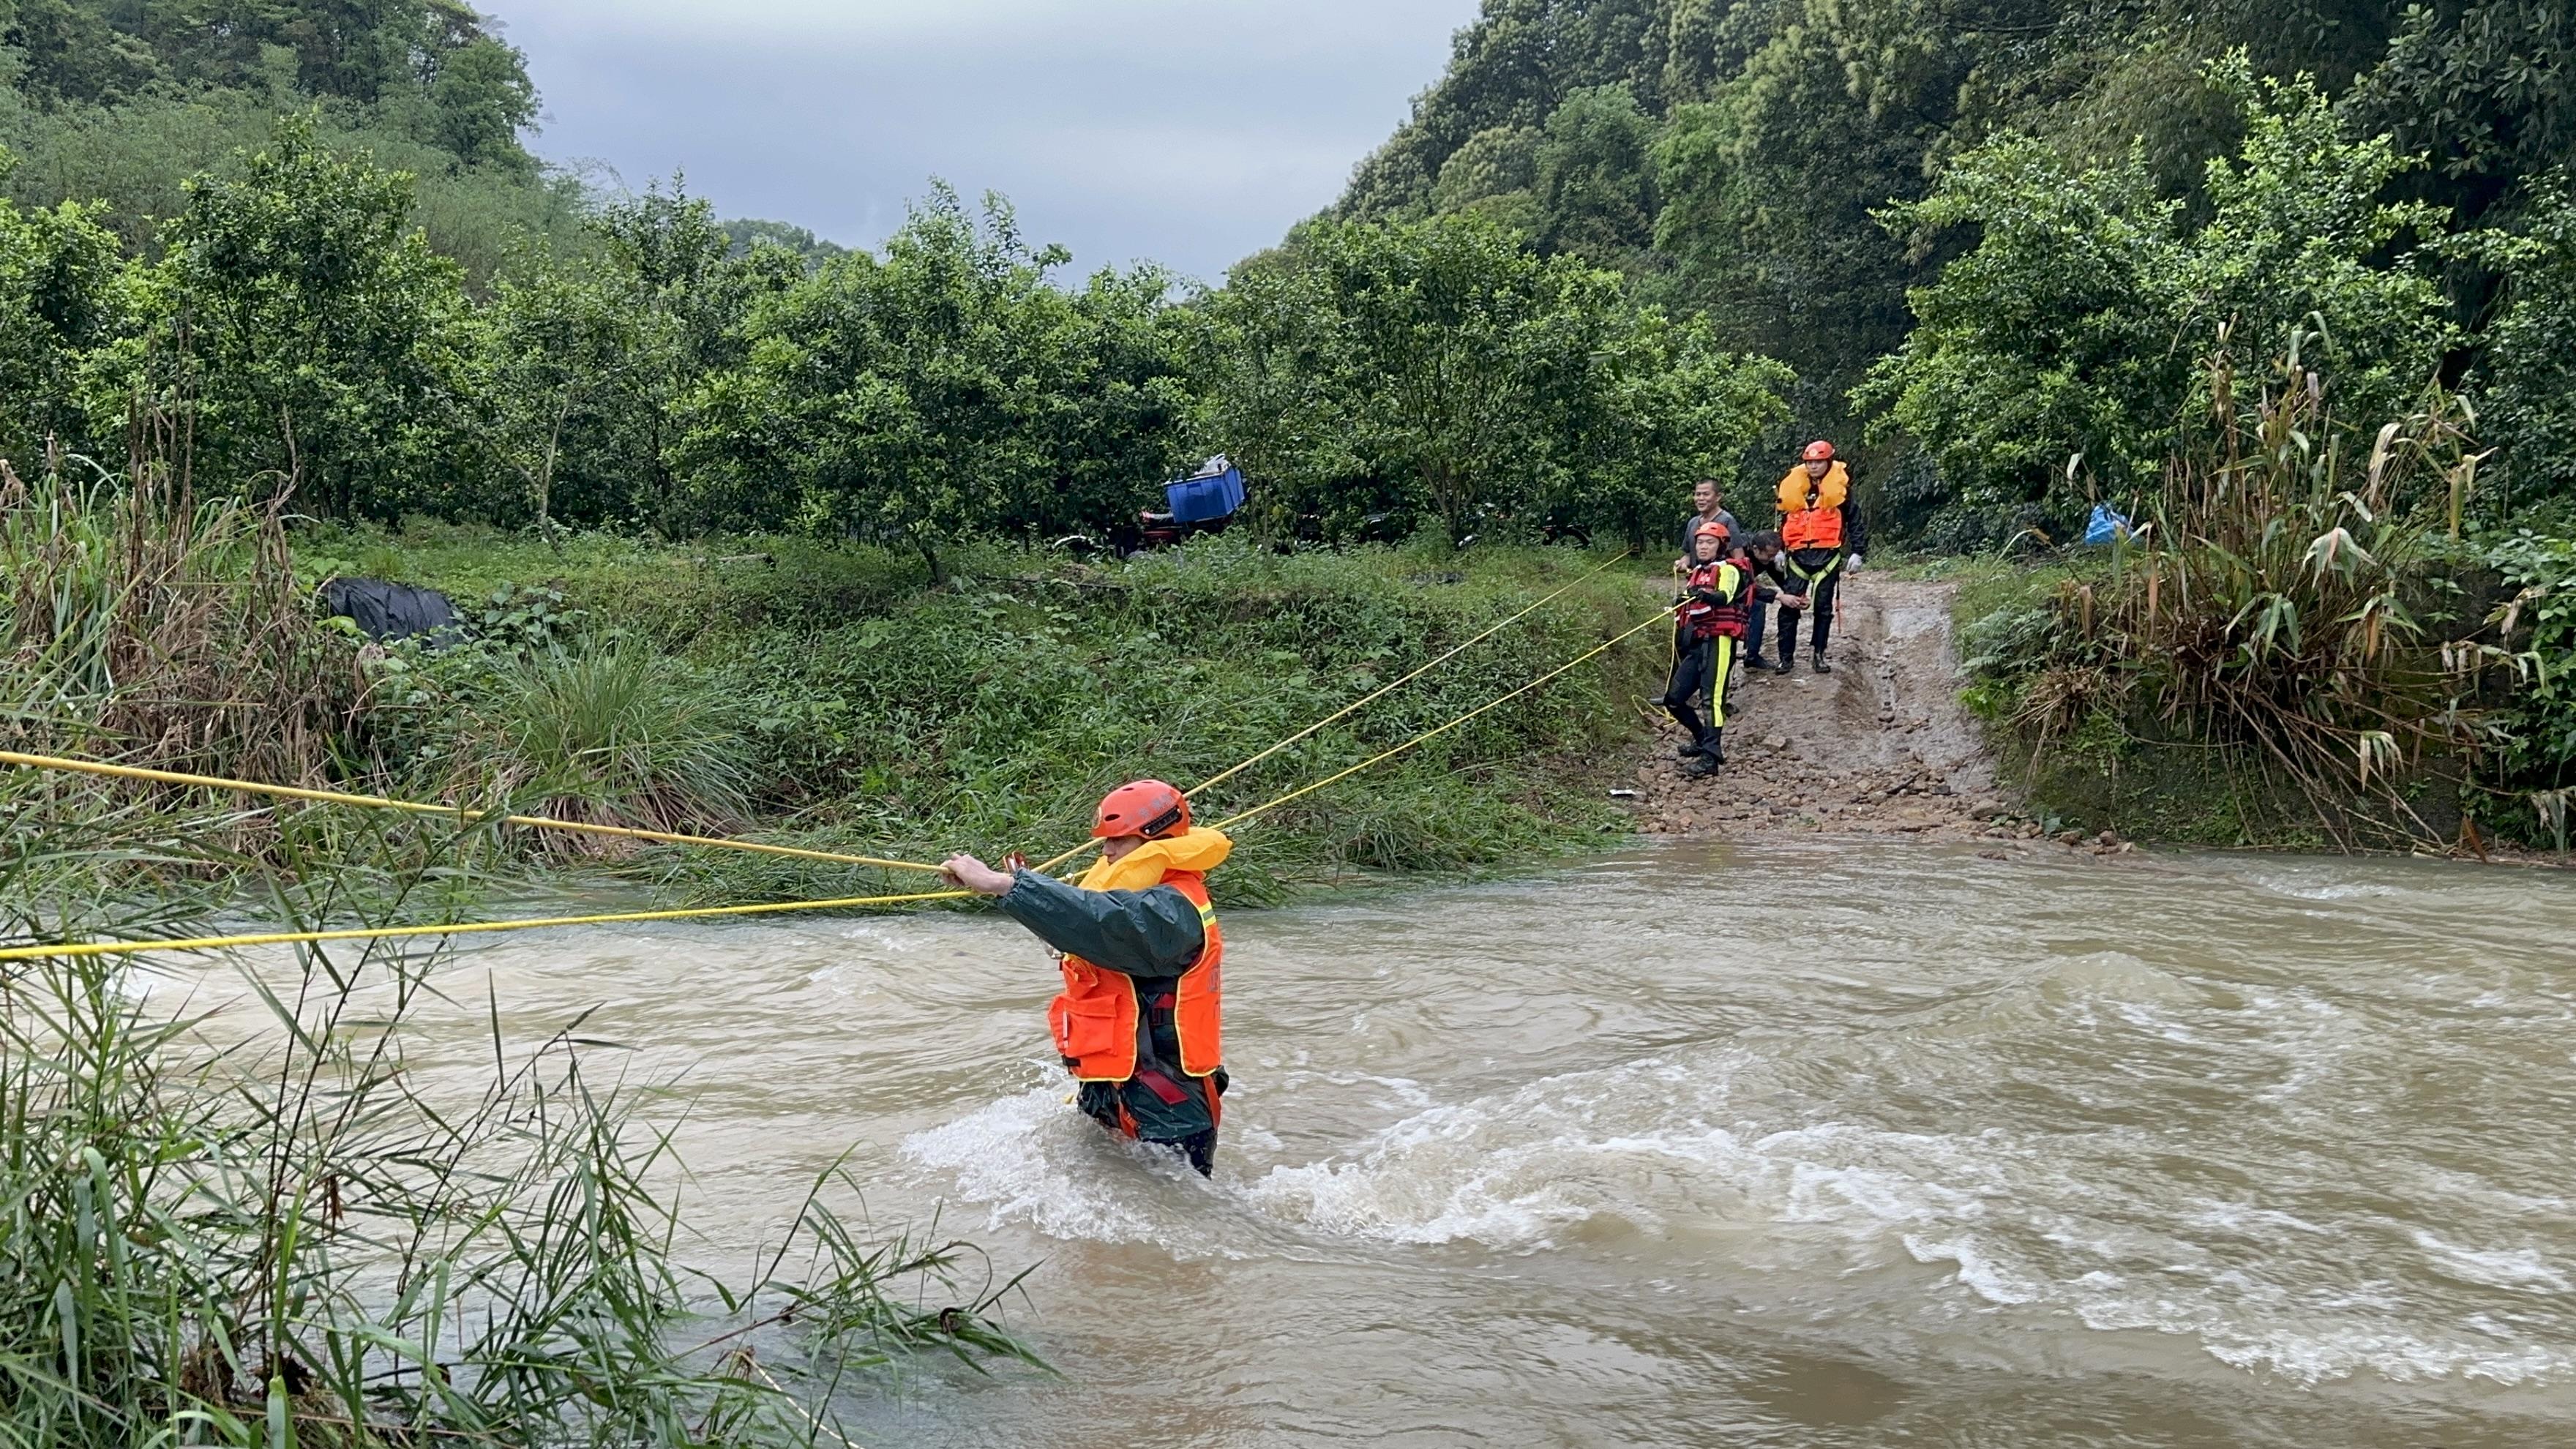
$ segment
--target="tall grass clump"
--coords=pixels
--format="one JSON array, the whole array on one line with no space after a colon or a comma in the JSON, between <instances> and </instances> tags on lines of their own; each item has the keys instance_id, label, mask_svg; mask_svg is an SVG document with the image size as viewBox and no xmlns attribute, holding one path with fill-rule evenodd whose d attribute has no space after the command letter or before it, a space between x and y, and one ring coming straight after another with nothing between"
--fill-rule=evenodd
<instances>
[{"instance_id":1,"label":"tall grass clump","mask_svg":"<svg viewBox=\"0 0 2576 1449\"><path fill-rule=\"evenodd\" d=\"M349 657L315 624L308 593L297 586L279 508L194 495L184 474L139 445L131 468L116 474L73 456L28 482L0 462L0 731L20 749L90 750L161 767L319 784L329 772L336 742L363 691Z\"/></svg>"},{"instance_id":2,"label":"tall grass clump","mask_svg":"<svg viewBox=\"0 0 2576 1449\"><path fill-rule=\"evenodd\" d=\"M899 1356L932 1349L968 1360L1028 1356L990 1317L1005 1291L961 1244L868 1241L828 1205L856 1191L839 1171L822 1176L751 1272L723 1280L690 1265L669 1138L636 1118L639 1091L577 1018L538 1042L508 1039L494 1011L479 1085L415 1058L411 1017L434 996L434 958L374 948L348 957L316 951L244 964L237 996L251 1019L167 1005L140 970L77 958L0 963L0 1443L38 1445L674 1445L832 1442L827 1403ZM0 876L11 941L94 930L104 914L62 894L47 861L73 849L120 849L113 818L77 841L11 842Z\"/></svg>"},{"instance_id":3,"label":"tall grass clump","mask_svg":"<svg viewBox=\"0 0 2576 1449\"><path fill-rule=\"evenodd\" d=\"M2040 754L2132 744L2204 746L2248 777L2238 782L2242 801L2303 801L2309 826L2344 844L2421 842L2444 834L2421 807L2426 778L2458 770L2487 740L2463 650L2448 647L2459 606L2441 571L2477 466L2461 404L2435 388L2420 410L2367 436L2334 415L2326 379L2301 359L2302 336L2255 387L2247 388L2223 336L2206 369L2205 412L2173 458L2134 535L2116 548L2108 566L2067 577L2038 616L1990 627L1972 638L2018 656L2008 713Z\"/></svg>"},{"instance_id":4,"label":"tall grass clump","mask_svg":"<svg viewBox=\"0 0 2576 1449\"><path fill-rule=\"evenodd\" d=\"M477 793L536 803L548 817L712 835L738 829L751 817L757 780L740 715L691 664L632 643L609 642L489 660L463 692L454 726L435 754L449 766L438 785L446 793ZM597 852L606 838L557 833L530 843L548 851Z\"/></svg>"}]
</instances>

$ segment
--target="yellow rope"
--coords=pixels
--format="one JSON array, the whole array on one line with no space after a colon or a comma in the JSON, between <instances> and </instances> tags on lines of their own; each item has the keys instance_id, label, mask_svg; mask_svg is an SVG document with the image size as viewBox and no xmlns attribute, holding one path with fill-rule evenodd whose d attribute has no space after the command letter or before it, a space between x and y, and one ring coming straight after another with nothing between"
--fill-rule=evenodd
<instances>
[{"instance_id":1,"label":"yellow rope","mask_svg":"<svg viewBox=\"0 0 2576 1449\"><path fill-rule=\"evenodd\" d=\"M1663 622L1665 615L1659 613L1628 629L1565 664L1504 695L1356 765L1218 822L1214 828L1224 829L1243 822L1386 761L1540 687L1647 628Z\"/></svg>"},{"instance_id":2,"label":"yellow rope","mask_svg":"<svg viewBox=\"0 0 2576 1449\"><path fill-rule=\"evenodd\" d=\"M1410 672L1239 763L1182 792L1191 798L1326 728L1452 658L1594 578L1627 558L1632 550L1623 550L1618 556L1498 622Z\"/></svg>"},{"instance_id":3,"label":"yellow rope","mask_svg":"<svg viewBox=\"0 0 2576 1449\"><path fill-rule=\"evenodd\" d=\"M1624 549L1618 555L1553 592L1501 620L1399 678L1183 792L1185 798L1194 797L1316 733L1417 678L1596 577L1630 556L1634 549ZM1092 845L1087 840L1032 868L1041 873L1051 871Z\"/></svg>"},{"instance_id":4,"label":"yellow rope","mask_svg":"<svg viewBox=\"0 0 2576 1449\"><path fill-rule=\"evenodd\" d=\"M36 769L56 770L325 803L448 817L468 824L494 818L506 824L672 844L725 849L828 862L937 873L938 865L716 837L710 837L528 815L499 815L469 807L399 800L385 797L279 785L145 768L83 759L0 751L0 763Z\"/></svg>"},{"instance_id":5,"label":"yellow rope","mask_svg":"<svg viewBox=\"0 0 2576 1449\"><path fill-rule=\"evenodd\" d=\"M583 925L685 920L848 908L960 898L972 893L961 890L882 896L465 923L350 928L314 931L257 933L195 938L12 947L0 950L0 961L63 957L95 957L155 952L207 950L247 946L474 934Z\"/></svg>"},{"instance_id":6,"label":"yellow rope","mask_svg":"<svg viewBox=\"0 0 2576 1449\"><path fill-rule=\"evenodd\" d=\"M28 946L0 949L0 961L61 957L93 957L265 945L475 934L584 925L682 920L835 909L962 898L970 891L940 892L484 922L245 934L185 939ZM1218 822L1217 828L1229 828L1387 761L1541 687L1665 618L1661 612L1511 691L1356 765ZM0 762L194 785L480 819L481 811L181 774L0 751ZM942 868L715 839L690 837L505 815L513 823L591 828L671 842L753 849L825 859L937 871ZM1084 848L1079 846L1038 869L1050 868Z\"/></svg>"}]
</instances>

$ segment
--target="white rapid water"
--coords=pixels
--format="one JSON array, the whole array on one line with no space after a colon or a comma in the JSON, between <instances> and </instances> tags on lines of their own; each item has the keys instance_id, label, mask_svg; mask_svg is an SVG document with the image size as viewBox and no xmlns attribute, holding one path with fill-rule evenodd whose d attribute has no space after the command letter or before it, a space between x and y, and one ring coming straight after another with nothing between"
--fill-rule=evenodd
<instances>
[{"instance_id":1,"label":"white rapid water","mask_svg":"<svg viewBox=\"0 0 2576 1449\"><path fill-rule=\"evenodd\" d=\"M457 1073L474 1071L487 981L513 1034L532 1036L595 1004L587 1032L635 1044L633 1075L667 1081L713 1252L772 1233L816 1171L849 1149L873 1219L972 1238L1003 1275L1037 1265L1007 1315L1064 1373L924 1371L849 1412L868 1445L1622 1444L2527 1446L2576 1443L2576 1186L2576 877L2407 862L2199 857L1995 861L1924 843L1644 849L1537 879L1228 916L1228 1053L1236 1078L1214 1181L1108 1138L1074 1114L1042 1040L1048 964L1015 926L984 915L650 929L518 942L462 954L447 969Z\"/></svg>"}]
</instances>

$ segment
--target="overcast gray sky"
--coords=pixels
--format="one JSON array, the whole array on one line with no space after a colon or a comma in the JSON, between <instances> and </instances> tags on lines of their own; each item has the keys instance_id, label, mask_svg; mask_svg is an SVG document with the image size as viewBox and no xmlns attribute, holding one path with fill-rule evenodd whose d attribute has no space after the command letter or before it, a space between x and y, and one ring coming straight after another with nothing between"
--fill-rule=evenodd
<instances>
[{"instance_id":1,"label":"overcast gray sky","mask_svg":"<svg viewBox=\"0 0 2576 1449\"><path fill-rule=\"evenodd\" d=\"M1028 238L1071 246L1078 270L1150 257L1207 281L1336 197L1353 166L1404 118L1410 98L1439 77L1453 31L1475 16L1474 0L663 0L481 0L523 52L543 93L544 123L534 149L554 162L605 161L632 187L679 171L725 215L790 220L847 245L877 243L936 175L971 198L995 189L1013 200Z\"/></svg>"}]
</instances>

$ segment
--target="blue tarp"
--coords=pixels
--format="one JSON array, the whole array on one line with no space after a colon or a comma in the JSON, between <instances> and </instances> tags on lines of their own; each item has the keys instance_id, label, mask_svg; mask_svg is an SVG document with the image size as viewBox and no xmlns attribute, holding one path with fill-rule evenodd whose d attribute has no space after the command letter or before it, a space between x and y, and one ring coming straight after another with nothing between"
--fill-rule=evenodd
<instances>
[{"instance_id":1,"label":"blue tarp","mask_svg":"<svg viewBox=\"0 0 2576 1449\"><path fill-rule=\"evenodd\" d=\"M2097 503L2093 508L2083 538L2086 546L2106 546L2126 537L2132 532L2131 520L2117 513L2108 503Z\"/></svg>"}]
</instances>

